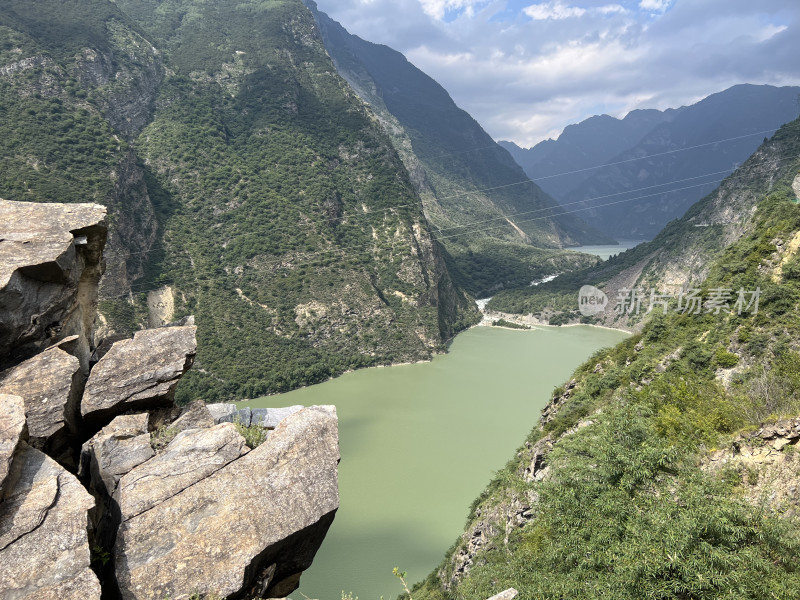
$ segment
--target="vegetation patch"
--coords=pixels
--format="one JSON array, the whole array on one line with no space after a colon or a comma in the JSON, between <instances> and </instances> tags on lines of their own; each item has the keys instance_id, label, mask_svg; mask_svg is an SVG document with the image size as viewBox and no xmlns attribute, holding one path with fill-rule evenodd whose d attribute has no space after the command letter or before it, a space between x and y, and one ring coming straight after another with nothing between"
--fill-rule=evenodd
<instances>
[{"instance_id":1,"label":"vegetation patch","mask_svg":"<svg viewBox=\"0 0 800 600\"><path fill-rule=\"evenodd\" d=\"M513 329L524 330L528 330L532 328L528 325L513 322L503 319L499 319L492 322L492 326Z\"/></svg>"}]
</instances>

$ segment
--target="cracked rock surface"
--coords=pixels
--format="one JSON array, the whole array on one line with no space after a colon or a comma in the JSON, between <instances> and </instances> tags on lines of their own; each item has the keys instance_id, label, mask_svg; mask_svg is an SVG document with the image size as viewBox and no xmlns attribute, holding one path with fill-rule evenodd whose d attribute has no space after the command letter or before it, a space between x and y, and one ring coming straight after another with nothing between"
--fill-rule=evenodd
<instances>
[{"instance_id":1,"label":"cracked rock surface","mask_svg":"<svg viewBox=\"0 0 800 600\"><path fill-rule=\"evenodd\" d=\"M183 326L137 331L133 339L117 341L91 371L81 405L82 417L89 422L108 422L116 415L133 410L143 410L171 406L177 384L181 376L191 367L196 353L195 326Z\"/></svg>"},{"instance_id":2,"label":"cracked rock surface","mask_svg":"<svg viewBox=\"0 0 800 600\"><path fill-rule=\"evenodd\" d=\"M180 432L167 446L163 452L130 470L120 481L115 498L120 508L124 521L148 510L210 475L247 452L245 441L233 424L225 423L206 429L191 429Z\"/></svg>"},{"instance_id":3,"label":"cracked rock surface","mask_svg":"<svg viewBox=\"0 0 800 600\"><path fill-rule=\"evenodd\" d=\"M200 399L181 409L172 402L177 384L193 362L196 350L195 328L191 318L169 327L139 331L133 337L95 348L93 338L98 282L103 270L102 251L106 235L105 208L93 205L56 205L0 202L0 600L93 600L122 598L133 600L188 600L198 593L240 598L283 597L298 587L300 574L309 567L338 509L338 433L334 407L242 410L223 408L224 414L214 415ZM239 428L243 425L264 430L251 440L266 440L252 450Z\"/></svg>"},{"instance_id":4,"label":"cracked rock surface","mask_svg":"<svg viewBox=\"0 0 800 600\"><path fill-rule=\"evenodd\" d=\"M100 599L100 584L90 568L90 550L87 534L87 513L94 505L94 501L77 479L45 454L22 443L15 457L4 488L0 512L0 586L4 600L61 600L65 598Z\"/></svg>"},{"instance_id":5,"label":"cracked rock surface","mask_svg":"<svg viewBox=\"0 0 800 600\"><path fill-rule=\"evenodd\" d=\"M2 498L3 486L11 465L14 453L22 438L25 427L25 416L23 399L17 396L0 393L0 499Z\"/></svg>"},{"instance_id":6,"label":"cracked rock surface","mask_svg":"<svg viewBox=\"0 0 800 600\"><path fill-rule=\"evenodd\" d=\"M67 437L75 432L80 390L83 380L79 360L58 347L52 347L12 368L0 373L0 393L12 394L22 397L25 407L30 445L57 457L69 453Z\"/></svg>"},{"instance_id":7,"label":"cracked rock surface","mask_svg":"<svg viewBox=\"0 0 800 600\"><path fill-rule=\"evenodd\" d=\"M83 445L80 475L91 479L94 488L109 496L113 495L121 477L140 464L148 460L155 455L150 443L148 428L149 415L145 413L130 415L123 415L116 418Z\"/></svg>"},{"instance_id":8,"label":"cracked rock surface","mask_svg":"<svg viewBox=\"0 0 800 600\"><path fill-rule=\"evenodd\" d=\"M85 369L88 364L99 280L103 272L102 251L107 238L106 208L92 204L60 204L11 202L0 199L0 368L11 366L65 337L77 334L79 338L79 356Z\"/></svg>"},{"instance_id":9,"label":"cracked rock surface","mask_svg":"<svg viewBox=\"0 0 800 600\"><path fill-rule=\"evenodd\" d=\"M334 407L309 407L286 418L265 443L182 491L122 523L118 533L115 550L116 572L123 598L129 600L144 598L189 598L187 591L225 596L246 596L280 597L296 588L300 573L308 567L338 508L337 464L339 456L336 413ZM252 573L261 574L253 580Z\"/></svg>"}]
</instances>

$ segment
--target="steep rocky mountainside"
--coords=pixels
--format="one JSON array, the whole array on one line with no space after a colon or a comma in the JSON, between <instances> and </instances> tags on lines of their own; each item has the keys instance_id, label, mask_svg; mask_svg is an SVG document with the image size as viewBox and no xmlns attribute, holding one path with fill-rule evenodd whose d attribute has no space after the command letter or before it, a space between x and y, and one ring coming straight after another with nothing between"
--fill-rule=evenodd
<instances>
[{"instance_id":1,"label":"steep rocky mountainside","mask_svg":"<svg viewBox=\"0 0 800 600\"><path fill-rule=\"evenodd\" d=\"M456 105L444 88L391 48L371 43L349 33L338 23L319 11L312 0L304 0L315 16L326 48L340 74L376 114L402 159L423 201L426 215L452 259L460 281L471 293L480 295L500 286L526 285L532 280L556 271L566 271L592 259L551 250L575 245L605 242L609 239L572 214L563 215L557 203L532 182L506 151L497 145L472 117Z\"/></svg>"},{"instance_id":2,"label":"steep rocky mountainside","mask_svg":"<svg viewBox=\"0 0 800 600\"><path fill-rule=\"evenodd\" d=\"M720 181L748 158L765 138L782 125L795 119L800 113L800 87L737 85L690 106L658 113L654 111L636 111L621 121L609 122L610 117L595 117L565 130L557 142L553 142L545 156L527 167L528 174L570 209L581 209L580 215L608 235L620 239L651 239L670 221L681 216L697 201L716 188ZM633 142L623 148L618 146L628 139ZM572 173L564 177L550 177L565 172ZM610 134L604 141L597 137L606 133Z\"/></svg>"},{"instance_id":3,"label":"steep rocky mountainside","mask_svg":"<svg viewBox=\"0 0 800 600\"><path fill-rule=\"evenodd\" d=\"M581 286L591 284L603 290L610 300L605 311L595 316L602 323L619 327L634 327L639 320L614 311L619 290L639 288L645 290L656 289L662 293L677 294L683 289L703 286L713 267L732 246L752 235L758 223L755 217L759 206L772 194L799 197L793 187L797 173L797 158L800 151L800 120L796 120L783 127L713 192L692 206L682 218L672 222L651 242L642 244L607 261L597 267L565 275L549 283L525 290L501 291L488 306L499 311L521 314L531 313L546 319L556 315L565 322L578 320L577 293ZM791 239L781 240L780 253L791 252ZM648 295L644 302L646 309L650 299ZM757 250L758 257L765 250Z\"/></svg>"},{"instance_id":4,"label":"steep rocky mountainside","mask_svg":"<svg viewBox=\"0 0 800 600\"><path fill-rule=\"evenodd\" d=\"M784 127L717 190L645 248L636 250L607 268L637 268L629 280L650 286L690 284L704 302L688 310L678 310L676 298L650 313L638 332L617 347L596 352L553 397L525 443L473 504L465 531L438 569L412 591L415 600L475 598L512 586L527 598L703 599L722 598L795 598L800 587L798 418L800 399L800 120Z\"/></svg>"},{"instance_id":5,"label":"steep rocky mountainside","mask_svg":"<svg viewBox=\"0 0 800 600\"><path fill-rule=\"evenodd\" d=\"M419 197L389 139L334 69L311 16L299 0L232 2L167 1L13 2L0 6L0 129L0 195L17 201L94 201L108 206L110 215L108 266L102 285L102 334L111 338L194 313L200 330L197 368L186 378L183 400L201 393L207 399L252 397L318 381L359 366L430 358L453 334L475 320L477 311L452 281L443 251L433 238Z\"/></svg>"},{"instance_id":6,"label":"steep rocky mountainside","mask_svg":"<svg viewBox=\"0 0 800 600\"><path fill-rule=\"evenodd\" d=\"M599 166L604 165L618 155L633 148L658 125L673 120L680 109L662 111L652 110L634 110L621 119L605 115L596 115L576 124L568 125L556 140L551 139L545 140L530 148L522 148L512 142L500 141L499 145L505 148L531 179L536 181L541 188L556 199L561 199L594 174Z\"/></svg>"},{"instance_id":7,"label":"steep rocky mountainside","mask_svg":"<svg viewBox=\"0 0 800 600\"><path fill-rule=\"evenodd\" d=\"M104 348L94 348L94 318L107 226L104 207L85 204L62 205L0 201L0 273L0 320L4 343L0 354L0 398L0 597L16 600L126 600L283 597L297 588L301 573L308 568L338 509L338 437L335 407L260 409L244 418L229 419L229 406L214 405L213 412L200 400L180 410L173 402L177 384L196 358L195 325L179 324L144 331ZM48 328L36 325L46 315ZM15 326L25 320L31 326L26 329Z\"/></svg>"},{"instance_id":8,"label":"steep rocky mountainside","mask_svg":"<svg viewBox=\"0 0 800 600\"><path fill-rule=\"evenodd\" d=\"M11 200L45 202L96 202L108 207L113 215L107 254L119 257L102 284L111 295L129 291L131 283L144 276L148 252L156 241L157 225L143 169L129 143L152 117L154 97L165 73L161 55L143 36L141 31L113 3L95 0L90 2L5 2L0 8L0 162L0 196Z\"/></svg>"}]
</instances>

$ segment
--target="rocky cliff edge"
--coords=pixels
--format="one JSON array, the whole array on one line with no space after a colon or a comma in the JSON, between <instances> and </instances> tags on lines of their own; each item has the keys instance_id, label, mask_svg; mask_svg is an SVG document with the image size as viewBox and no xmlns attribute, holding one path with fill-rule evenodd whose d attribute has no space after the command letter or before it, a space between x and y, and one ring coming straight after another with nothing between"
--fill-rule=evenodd
<instances>
[{"instance_id":1,"label":"rocky cliff edge","mask_svg":"<svg viewBox=\"0 0 800 600\"><path fill-rule=\"evenodd\" d=\"M262 410L257 418L242 419L232 406L209 409L199 400L181 409L172 403L176 387L196 354L195 328L190 318L175 326L142 331L97 353L93 333L99 280L103 272L102 253L107 234L106 213L102 206L15 203L0 199L0 368L0 462L0 597L9 600L88 600L95 599L152 600L221 597L232 599L283 597L298 587L301 573L309 567L338 509L338 426L334 406Z\"/></svg>"}]
</instances>

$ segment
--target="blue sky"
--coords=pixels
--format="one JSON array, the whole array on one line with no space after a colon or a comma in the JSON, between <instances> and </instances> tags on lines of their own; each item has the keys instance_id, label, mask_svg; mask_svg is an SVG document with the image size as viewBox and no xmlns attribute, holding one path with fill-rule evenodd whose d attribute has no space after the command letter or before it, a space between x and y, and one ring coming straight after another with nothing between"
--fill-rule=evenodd
<instances>
[{"instance_id":1,"label":"blue sky","mask_svg":"<svg viewBox=\"0 0 800 600\"><path fill-rule=\"evenodd\" d=\"M738 83L800 85L800 2L796 0L438 0L317 0L320 8L361 38L393 47L444 86L459 106L471 113L495 139L510 139L526 147L558 134L567 125L603 112L619 117L636 108L669 108L688 104Z\"/></svg>"}]
</instances>

